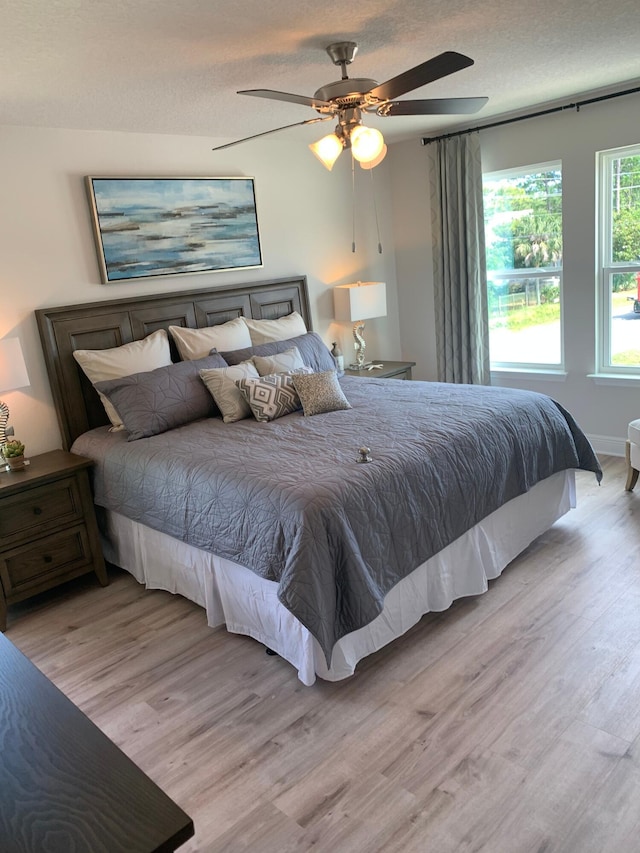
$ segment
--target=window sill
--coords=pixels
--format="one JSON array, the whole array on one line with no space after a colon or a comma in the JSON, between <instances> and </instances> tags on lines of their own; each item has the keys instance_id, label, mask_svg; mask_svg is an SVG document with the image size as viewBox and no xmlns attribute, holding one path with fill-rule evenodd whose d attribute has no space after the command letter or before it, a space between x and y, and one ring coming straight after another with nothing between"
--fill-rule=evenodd
<instances>
[{"instance_id":1,"label":"window sill","mask_svg":"<svg viewBox=\"0 0 640 853\"><path fill-rule=\"evenodd\" d=\"M502 378L508 378L539 381L564 382L568 375L566 371L557 369L546 369L534 368L530 369L522 368L510 368L492 367L490 375Z\"/></svg>"},{"instance_id":2,"label":"window sill","mask_svg":"<svg viewBox=\"0 0 640 853\"><path fill-rule=\"evenodd\" d=\"M604 385L626 387L640 387L640 375L637 374L633 375L597 373L587 375L596 385Z\"/></svg>"}]
</instances>

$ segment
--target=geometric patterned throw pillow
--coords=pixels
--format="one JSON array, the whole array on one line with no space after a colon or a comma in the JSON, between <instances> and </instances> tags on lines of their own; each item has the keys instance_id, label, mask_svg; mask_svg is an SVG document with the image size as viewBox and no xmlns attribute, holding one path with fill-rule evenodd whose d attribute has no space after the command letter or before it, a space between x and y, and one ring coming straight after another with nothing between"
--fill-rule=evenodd
<instances>
[{"instance_id":1,"label":"geometric patterned throw pillow","mask_svg":"<svg viewBox=\"0 0 640 853\"><path fill-rule=\"evenodd\" d=\"M291 374L283 373L265 375L257 379L251 378L244 378L236 381L237 386L250 408L256 420L262 422L268 422L301 409L301 403L293 384ZM311 368L301 368L300 372L310 372Z\"/></svg>"}]
</instances>

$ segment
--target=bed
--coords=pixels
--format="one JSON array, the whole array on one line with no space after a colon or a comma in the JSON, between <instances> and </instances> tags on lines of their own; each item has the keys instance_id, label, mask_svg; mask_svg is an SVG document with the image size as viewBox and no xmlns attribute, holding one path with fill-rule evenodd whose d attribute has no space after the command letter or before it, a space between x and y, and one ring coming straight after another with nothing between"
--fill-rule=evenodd
<instances>
[{"instance_id":1,"label":"bed","mask_svg":"<svg viewBox=\"0 0 640 853\"><path fill-rule=\"evenodd\" d=\"M359 661L407 631L427 612L444 610L460 597L482 593L516 555L575 504L574 469L581 468L602 476L596 456L570 415L546 396L516 390L345 376L338 381L347 405L309 418L300 409L265 423L248 416L228 424L219 417L202 417L130 442L131 432L110 430L104 408L93 385L78 366L73 351L102 350L145 340L162 328L214 329L237 319L279 321L298 314L309 331L312 325L305 276L273 281L37 310L36 315L65 447L94 459L94 494L99 513L106 559L133 574L141 584L183 595L206 609L208 624L253 637L294 665L303 684L350 677ZM371 461L361 465L360 446L369 446ZM307 376L294 384L302 392ZM181 361L174 349L170 361Z\"/></svg>"}]
</instances>

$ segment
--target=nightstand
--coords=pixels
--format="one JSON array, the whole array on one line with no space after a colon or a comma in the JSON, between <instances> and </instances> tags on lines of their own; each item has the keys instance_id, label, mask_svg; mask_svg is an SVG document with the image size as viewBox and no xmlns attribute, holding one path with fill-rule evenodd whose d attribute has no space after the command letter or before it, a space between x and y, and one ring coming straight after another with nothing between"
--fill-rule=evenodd
<instances>
[{"instance_id":1,"label":"nightstand","mask_svg":"<svg viewBox=\"0 0 640 853\"><path fill-rule=\"evenodd\" d=\"M370 370L365 368L361 370L345 368L344 374L348 376L365 377L388 378L411 380L412 367L417 363L413 362L391 361L385 361L372 359L372 364L381 364L383 368Z\"/></svg>"},{"instance_id":2,"label":"nightstand","mask_svg":"<svg viewBox=\"0 0 640 853\"><path fill-rule=\"evenodd\" d=\"M56 450L29 458L31 463L22 471L0 473L0 632L6 629L7 605L23 600L86 573L95 572L101 585L106 587L108 579L101 550L88 474L92 460L61 450Z\"/></svg>"}]
</instances>

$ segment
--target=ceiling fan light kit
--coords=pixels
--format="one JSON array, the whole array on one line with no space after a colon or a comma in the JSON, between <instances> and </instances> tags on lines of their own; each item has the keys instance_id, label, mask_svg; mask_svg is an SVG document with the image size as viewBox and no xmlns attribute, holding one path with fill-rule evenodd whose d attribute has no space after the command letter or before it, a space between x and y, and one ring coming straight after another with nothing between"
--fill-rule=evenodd
<instances>
[{"instance_id":1,"label":"ceiling fan light kit","mask_svg":"<svg viewBox=\"0 0 640 853\"><path fill-rule=\"evenodd\" d=\"M362 168L370 169L382 162L387 150L382 134L379 130L362 125L358 109L358 120L338 125L335 132L327 135L308 146L311 150L327 169L331 171L337 159L345 148L350 148L354 159L358 161Z\"/></svg>"},{"instance_id":2,"label":"ceiling fan light kit","mask_svg":"<svg viewBox=\"0 0 640 853\"><path fill-rule=\"evenodd\" d=\"M265 89L241 91L237 93L307 106L319 112L321 117L295 123L303 125L331 119L339 120L335 131L309 146L312 151L327 169L331 170L342 150L350 147L354 159L358 160L363 169L371 169L380 163L386 154L386 147L381 131L362 124L362 113L368 113L381 116L469 114L477 111L487 103L487 98L457 98L396 101L398 97L472 65L473 59L453 51L445 52L380 84L370 78L348 78L347 67L353 61L358 49L356 42L344 41L331 44L325 49L333 63L340 66L342 71L341 79L320 87L312 97ZM296 125L287 125L220 146L217 150Z\"/></svg>"}]
</instances>

